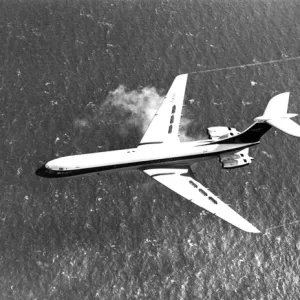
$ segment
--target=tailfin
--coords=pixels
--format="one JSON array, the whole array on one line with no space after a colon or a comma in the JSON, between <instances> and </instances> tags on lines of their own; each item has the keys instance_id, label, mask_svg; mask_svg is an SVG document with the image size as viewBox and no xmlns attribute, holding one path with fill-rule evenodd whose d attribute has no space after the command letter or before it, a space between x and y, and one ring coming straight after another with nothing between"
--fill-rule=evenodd
<instances>
[{"instance_id":1,"label":"tailfin","mask_svg":"<svg viewBox=\"0 0 300 300\"><path fill-rule=\"evenodd\" d=\"M263 123L265 122L275 127L284 132L293 136L300 137L300 126L289 118L297 116L296 114L287 113L288 106L289 100L289 92L288 92L277 95L270 100L264 112L263 116L255 118L255 121L259 123Z\"/></svg>"},{"instance_id":2,"label":"tailfin","mask_svg":"<svg viewBox=\"0 0 300 300\"><path fill-rule=\"evenodd\" d=\"M233 137L228 138L221 141L221 143L254 143L259 142L259 140L272 126L284 132L293 136L300 137L300 126L289 118L296 117L296 114L287 113L288 106L289 100L289 92L285 92L277 95L270 100L262 116L255 118L255 123L243 132ZM220 143L220 141L217 142Z\"/></svg>"}]
</instances>

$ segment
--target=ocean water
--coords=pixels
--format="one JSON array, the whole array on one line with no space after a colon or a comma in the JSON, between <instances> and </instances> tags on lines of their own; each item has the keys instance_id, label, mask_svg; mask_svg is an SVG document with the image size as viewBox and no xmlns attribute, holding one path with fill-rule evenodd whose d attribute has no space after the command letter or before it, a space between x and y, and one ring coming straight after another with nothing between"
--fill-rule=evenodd
<instances>
[{"instance_id":1,"label":"ocean water","mask_svg":"<svg viewBox=\"0 0 300 300\"><path fill-rule=\"evenodd\" d=\"M192 165L197 179L263 232L258 235L243 232L186 201L137 171L57 180L36 177L35 170L42 164L58 156L135 147L143 136L144 128L177 74L200 71L190 75L186 92L182 138L206 138L206 127L222 125L243 129L262 113L269 99L280 92L290 91L290 112L300 112L300 61L296 59L270 64L258 63L300 56L300 4L297 0L227 1L206 0L158 1L101 0L79 1L2 1L0 5L0 116L1 120L0 159L0 299L297 299L299 294L300 212L299 200L300 184L300 140L273 129L263 138L259 146L250 150L255 159L250 166L229 171L222 169L217 159ZM205 70L256 63L256 66L200 73Z\"/></svg>"}]
</instances>

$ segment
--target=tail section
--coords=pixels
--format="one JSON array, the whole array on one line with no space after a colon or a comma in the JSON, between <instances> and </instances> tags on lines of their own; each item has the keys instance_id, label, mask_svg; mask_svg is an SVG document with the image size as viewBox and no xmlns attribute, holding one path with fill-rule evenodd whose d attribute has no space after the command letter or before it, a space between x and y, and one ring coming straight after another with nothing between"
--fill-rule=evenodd
<instances>
[{"instance_id":1,"label":"tail section","mask_svg":"<svg viewBox=\"0 0 300 300\"><path fill-rule=\"evenodd\" d=\"M257 118L254 120L260 123L265 122L272 126L277 128L282 131L293 136L300 137L300 126L289 118L297 116L297 114L293 114L287 113L289 98L289 91L278 95L272 98L269 102L264 112L263 116Z\"/></svg>"},{"instance_id":2,"label":"tail section","mask_svg":"<svg viewBox=\"0 0 300 300\"><path fill-rule=\"evenodd\" d=\"M267 121L267 123L290 135L297 137L300 137L300 126L289 118L282 118L280 119L274 119Z\"/></svg>"},{"instance_id":3,"label":"tail section","mask_svg":"<svg viewBox=\"0 0 300 300\"><path fill-rule=\"evenodd\" d=\"M218 143L254 143L259 142L259 140L272 126L284 132L293 136L300 137L300 126L289 118L296 117L296 114L287 113L289 98L289 92L285 92L277 95L270 100L262 116L255 118L255 123L243 132L233 137L218 141Z\"/></svg>"},{"instance_id":4,"label":"tail section","mask_svg":"<svg viewBox=\"0 0 300 300\"><path fill-rule=\"evenodd\" d=\"M266 108L262 117L258 117L257 119L262 118L270 119L278 117L280 117L285 114L287 113L288 105L289 101L289 97L290 93L289 92L285 92L277 95L270 100Z\"/></svg>"}]
</instances>

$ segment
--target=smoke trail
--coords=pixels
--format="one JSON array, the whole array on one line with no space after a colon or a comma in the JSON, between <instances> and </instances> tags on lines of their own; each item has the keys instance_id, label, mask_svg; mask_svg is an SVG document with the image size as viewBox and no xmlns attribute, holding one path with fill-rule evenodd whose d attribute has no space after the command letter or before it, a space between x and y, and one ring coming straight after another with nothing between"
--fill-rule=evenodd
<instances>
[{"instance_id":1,"label":"smoke trail","mask_svg":"<svg viewBox=\"0 0 300 300\"><path fill-rule=\"evenodd\" d=\"M108 105L109 104L116 107L121 107L126 110L132 112L131 118L127 121L130 123L140 127L143 132L145 132L153 117L163 100L163 96L160 95L154 87L145 87L139 90L127 91L125 85L120 85L116 90L109 92L107 99L104 105Z\"/></svg>"},{"instance_id":2,"label":"smoke trail","mask_svg":"<svg viewBox=\"0 0 300 300\"><path fill-rule=\"evenodd\" d=\"M257 62L246 64L234 66L218 68L206 70L201 71L197 71L189 73L190 74L202 73L200 74L206 73L220 71L226 70L230 70L238 68L250 67L277 63L289 61L298 60L300 59L300 55L296 57L286 58L277 60L273 60L264 62Z\"/></svg>"},{"instance_id":3,"label":"smoke trail","mask_svg":"<svg viewBox=\"0 0 300 300\"><path fill-rule=\"evenodd\" d=\"M271 227L266 229L266 231L275 229L283 227L288 225L292 225L300 222L300 220L298 220L291 222L282 224L277 226Z\"/></svg>"}]
</instances>

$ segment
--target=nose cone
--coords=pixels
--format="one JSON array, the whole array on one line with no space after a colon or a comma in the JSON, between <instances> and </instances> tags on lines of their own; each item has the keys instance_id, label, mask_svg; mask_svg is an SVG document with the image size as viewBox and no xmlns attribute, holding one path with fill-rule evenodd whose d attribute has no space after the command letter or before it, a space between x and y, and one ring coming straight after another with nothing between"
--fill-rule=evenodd
<instances>
[{"instance_id":1,"label":"nose cone","mask_svg":"<svg viewBox=\"0 0 300 300\"><path fill-rule=\"evenodd\" d=\"M48 168L47 169L47 164L42 165L40 168L38 168L35 173L38 177L39 176L47 178L51 178L56 177L55 174L55 172Z\"/></svg>"}]
</instances>

